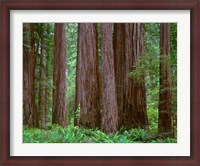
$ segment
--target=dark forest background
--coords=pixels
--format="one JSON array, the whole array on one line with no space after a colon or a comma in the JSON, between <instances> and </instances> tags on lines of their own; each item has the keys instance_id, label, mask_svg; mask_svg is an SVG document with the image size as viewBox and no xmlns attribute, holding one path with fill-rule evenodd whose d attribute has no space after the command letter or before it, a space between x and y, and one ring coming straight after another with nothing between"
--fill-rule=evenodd
<instances>
[{"instance_id":1,"label":"dark forest background","mask_svg":"<svg viewBox=\"0 0 200 166\"><path fill-rule=\"evenodd\" d=\"M23 23L23 143L53 143L57 142L76 143L143 143L147 142L152 143L168 143L177 142L177 23L54 23Z\"/></svg>"}]
</instances>

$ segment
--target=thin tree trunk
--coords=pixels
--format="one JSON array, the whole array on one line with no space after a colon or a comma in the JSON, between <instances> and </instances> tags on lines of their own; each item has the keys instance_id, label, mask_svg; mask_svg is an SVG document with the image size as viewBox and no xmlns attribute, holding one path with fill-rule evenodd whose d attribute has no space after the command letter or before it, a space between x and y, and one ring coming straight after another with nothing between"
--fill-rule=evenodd
<instances>
[{"instance_id":1,"label":"thin tree trunk","mask_svg":"<svg viewBox=\"0 0 200 166\"><path fill-rule=\"evenodd\" d=\"M55 23L55 32L54 43L55 47L54 54L54 67L53 82L54 86L53 95L53 103L52 122L54 124L58 124L63 127L66 127L67 120L66 117L66 25L63 23Z\"/></svg>"},{"instance_id":2,"label":"thin tree trunk","mask_svg":"<svg viewBox=\"0 0 200 166\"><path fill-rule=\"evenodd\" d=\"M47 85L46 87L47 82L46 77L46 51L44 37L44 29L42 29L42 33L40 34L41 36L41 49L40 66L40 79L41 83L40 88L40 97L39 101L40 107L40 128L45 129L47 124L46 123L46 117L47 119L46 115L47 113L46 104L46 93ZM44 28L44 26L40 27L43 28Z\"/></svg>"},{"instance_id":3,"label":"thin tree trunk","mask_svg":"<svg viewBox=\"0 0 200 166\"><path fill-rule=\"evenodd\" d=\"M97 34L96 25L91 23L81 23L77 26L79 26L78 31L78 53L77 62L76 93L76 104L75 109L77 110L78 106L80 106L80 121L79 125L84 127L87 128L96 128L96 127L100 128L101 123L100 114L99 91L99 87L98 64L97 41ZM77 123L77 119L75 119L75 126Z\"/></svg>"},{"instance_id":4,"label":"thin tree trunk","mask_svg":"<svg viewBox=\"0 0 200 166\"><path fill-rule=\"evenodd\" d=\"M159 111L158 128L158 132L167 136L172 136L172 119L171 102L172 98L171 94L171 90L170 71L170 63L169 59L170 53L170 24L168 23L161 23L160 26L160 83L159 102Z\"/></svg>"},{"instance_id":5,"label":"thin tree trunk","mask_svg":"<svg viewBox=\"0 0 200 166\"><path fill-rule=\"evenodd\" d=\"M34 29L34 25L32 24L24 24L24 30L23 43L24 41L23 50L23 123L29 127L38 127L38 117L36 103L35 105L34 87L35 75L34 77L35 63L35 48Z\"/></svg>"},{"instance_id":6,"label":"thin tree trunk","mask_svg":"<svg viewBox=\"0 0 200 166\"><path fill-rule=\"evenodd\" d=\"M137 23L131 24L133 23L129 23L125 24L125 71L123 88L123 110L122 125L126 127L126 129L136 128L140 127L141 128L147 128L148 122L146 106L146 93L144 81L144 77L142 74L139 79L134 79L136 78L129 77L129 73L133 71L134 69L133 67L138 60L141 55L142 54L144 45L143 44L143 24Z\"/></svg>"},{"instance_id":7,"label":"thin tree trunk","mask_svg":"<svg viewBox=\"0 0 200 166\"><path fill-rule=\"evenodd\" d=\"M81 90L80 88L81 84L80 86L81 80L81 72L80 74L81 70L80 65L81 63L79 53L78 53L77 57L76 66L77 67L76 70L76 96L75 103L74 118L74 126L79 126L80 115L80 111L79 113L80 110L78 110L80 107L80 97L81 93L80 95ZM80 25L78 25L78 39L77 46L78 50L77 48L78 51L76 52L79 52L79 47L80 47L79 44L80 37L82 32L80 30Z\"/></svg>"},{"instance_id":8,"label":"thin tree trunk","mask_svg":"<svg viewBox=\"0 0 200 166\"><path fill-rule=\"evenodd\" d=\"M103 23L102 26L102 69L103 85L102 104L103 102L102 119L102 130L106 133L112 133L117 131L118 129L118 117L117 100L115 82L114 62L113 42L112 39L113 24L109 23Z\"/></svg>"},{"instance_id":9,"label":"thin tree trunk","mask_svg":"<svg viewBox=\"0 0 200 166\"><path fill-rule=\"evenodd\" d=\"M48 85L50 84L48 84L49 76L49 65L50 61L47 61L46 64L46 80L45 95L45 109L46 109L45 113L44 117L45 115L45 123L47 128L48 120L49 122L48 115L48 110L50 106L49 103L50 105L50 92L49 94L50 89Z\"/></svg>"}]
</instances>

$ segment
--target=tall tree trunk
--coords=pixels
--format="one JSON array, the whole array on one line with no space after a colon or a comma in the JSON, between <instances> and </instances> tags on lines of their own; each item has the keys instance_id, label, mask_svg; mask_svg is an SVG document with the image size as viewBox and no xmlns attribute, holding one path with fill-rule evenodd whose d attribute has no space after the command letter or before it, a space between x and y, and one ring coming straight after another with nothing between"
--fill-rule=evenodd
<instances>
[{"instance_id":1,"label":"tall tree trunk","mask_svg":"<svg viewBox=\"0 0 200 166\"><path fill-rule=\"evenodd\" d=\"M102 101L103 105L102 116L102 130L106 133L112 133L117 131L118 129L118 117L117 100L115 82L114 62L113 42L112 39L113 24L109 23L103 23L102 26L102 70L103 84L103 88Z\"/></svg>"},{"instance_id":2,"label":"tall tree trunk","mask_svg":"<svg viewBox=\"0 0 200 166\"><path fill-rule=\"evenodd\" d=\"M122 116L123 110L123 79L124 75L125 51L125 24L123 23L115 23L114 26L114 59L115 75L116 89L117 95L118 113L118 118L119 128L122 124L122 120L121 122L123 115Z\"/></svg>"},{"instance_id":3,"label":"tall tree trunk","mask_svg":"<svg viewBox=\"0 0 200 166\"><path fill-rule=\"evenodd\" d=\"M170 52L170 24L168 23L161 23L160 26L160 83L159 102L159 111L158 128L158 132L166 135L167 136L172 136L172 119L171 102L172 98L171 94L171 90L170 71L170 58L169 60Z\"/></svg>"},{"instance_id":4,"label":"tall tree trunk","mask_svg":"<svg viewBox=\"0 0 200 166\"><path fill-rule=\"evenodd\" d=\"M80 106L80 126L82 126L86 128L96 128L96 127L100 128L101 122L100 108L99 97L99 86L98 65L97 42L97 34L96 25L91 23L80 23L78 29L78 50L77 65L76 88L76 104L75 109L77 110L78 106ZM75 118L75 122L77 121Z\"/></svg>"},{"instance_id":5,"label":"tall tree trunk","mask_svg":"<svg viewBox=\"0 0 200 166\"><path fill-rule=\"evenodd\" d=\"M52 90L49 86L48 82L49 78L49 74L50 66L49 68L50 64L49 66L50 61L48 59L46 62L46 80L45 95L45 110L46 110L44 115L45 119L44 118L46 127L47 129L48 120L49 122L48 115L48 111L50 107L50 99L51 101L50 97L51 98L50 94L50 90Z\"/></svg>"},{"instance_id":6,"label":"tall tree trunk","mask_svg":"<svg viewBox=\"0 0 200 166\"><path fill-rule=\"evenodd\" d=\"M39 97L39 101L40 107L39 105L40 111L39 109L40 115L40 128L45 129L47 124L46 125L47 120L47 116L46 99L47 88L46 84L47 86L46 73L46 52L44 36L44 25L42 25L42 31L40 35L41 37L41 48L40 65L40 80L41 82L39 94L40 94Z\"/></svg>"},{"instance_id":7,"label":"tall tree trunk","mask_svg":"<svg viewBox=\"0 0 200 166\"><path fill-rule=\"evenodd\" d=\"M67 123L66 114L66 25L63 23L55 23L55 28L54 47L54 65L53 82L54 86L53 95L53 103L52 122L54 124L58 124L63 127L66 127L66 121Z\"/></svg>"},{"instance_id":8,"label":"tall tree trunk","mask_svg":"<svg viewBox=\"0 0 200 166\"><path fill-rule=\"evenodd\" d=\"M125 24L125 66L123 90L123 106L122 121L122 125L126 127L126 129L136 128L140 127L141 128L147 128L148 122L146 106L146 93L144 81L144 76L140 75L139 81L134 78L129 77L129 73L133 71L134 69L133 67L141 55L143 51L144 44L143 43L143 24L137 23L129 23Z\"/></svg>"},{"instance_id":9,"label":"tall tree trunk","mask_svg":"<svg viewBox=\"0 0 200 166\"><path fill-rule=\"evenodd\" d=\"M75 103L74 118L74 126L79 126L80 117L80 113L78 109L80 109L80 105L81 89L81 63L80 58L81 56L79 54L80 41L80 37L82 32L80 30L80 26L78 23L78 35L77 50L78 56L77 54L76 69L76 94Z\"/></svg>"},{"instance_id":10,"label":"tall tree trunk","mask_svg":"<svg viewBox=\"0 0 200 166\"><path fill-rule=\"evenodd\" d=\"M35 103L34 88L34 82L35 78L34 74L35 66L35 49L34 30L34 25L32 24L24 24L24 34L23 38L24 42L23 49L23 123L29 127L38 127L38 119L37 108Z\"/></svg>"}]
</instances>

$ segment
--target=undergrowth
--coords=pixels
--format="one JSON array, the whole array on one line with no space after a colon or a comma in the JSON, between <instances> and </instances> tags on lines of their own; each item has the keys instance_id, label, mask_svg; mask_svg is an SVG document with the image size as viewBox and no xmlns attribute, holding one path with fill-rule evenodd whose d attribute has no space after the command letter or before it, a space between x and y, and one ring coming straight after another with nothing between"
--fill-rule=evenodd
<instances>
[{"instance_id":1,"label":"undergrowth","mask_svg":"<svg viewBox=\"0 0 200 166\"><path fill-rule=\"evenodd\" d=\"M164 138L160 135L151 131L140 129L132 129L129 131L127 131L122 128L117 132L112 134L108 134L108 135L97 129L85 129L77 127L71 126L66 127L68 128L63 128L57 125L52 125L46 130L38 129L36 128L30 129L25 126L23 128L23 142L26 143L176 143L176 138Z\"/></svg>"}]
</instances>

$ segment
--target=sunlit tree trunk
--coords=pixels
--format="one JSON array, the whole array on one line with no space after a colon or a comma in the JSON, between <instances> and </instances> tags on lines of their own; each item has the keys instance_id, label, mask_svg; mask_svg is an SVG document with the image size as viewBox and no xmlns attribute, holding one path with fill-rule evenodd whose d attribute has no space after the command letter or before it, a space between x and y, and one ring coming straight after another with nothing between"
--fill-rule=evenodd
<instances>
[{"instance_id":1,"label":"sunlit tree trunk","mask_svg":"<svg viewBox=\"0 0 200 166\"><path fill-rule=\"evenodd\" d=\"M99 83L98 64L97 41L97 35L96 24L90 23L80 23L78 29L78 53L77 62L76 93L76 104L75 109L77 110L80 105L80 120L79 125L84 127L87 128L96 128L96 127L100 128L101 122L100 108L99 93ZM77 120L75 117L75 125L77 124Z\"/></svg>"},{"instance_id":2,"label":"sunlit tree trunk","mask_svg":"<svg viewBox=\"0 0 200 166\"><path fill-rule=\"evenodd\" d=\"M169 60L170 52L170 24L168 23L161 23L160 26L160 83L159 102L159 111L158 128L158 132L165 135L166 136L172 136L172 115L171 104L172 100L171 89L170 70L170 58Z\"/></svg>"},{"instance_id":3,"label":"sunlit tree trunk","mask_svg":"<svg viewBox=\"0 0 200 166\"><path fill-rule=\"evenodd\" d=\"M52 122L54 124L58 124L61 126L65 127L67 119L66 118L66 72L66 25L63 23L55 23L54 51L54 64L53 83L54 87L53 94L53 103Z\"/></svg>"},{"instance_id":4,"label":"sunlit tree trunk","mask_svg":"<svg viewBox=\"0 0 200 166\"><path fill-rule=\"evenodd\" d=\"M103 91L102 98L102 125L102 130L106 133L112 133L117 131L118 129L118 114L117 103L116 88L115 81L114 62L113 42L112 38L113 24L111 23L103 23L102 26L102 75L103 83L102 87Z\"/></svg>"},{"instance_id":5,"label":"sunlit tree trunk","mask_svg":"<svg viewBox=\"0 0 200 166\"><path fill-rule=\"evenodd\" d=\"M137 79L129 76L129 73L133 71L134 69L133 67L141 55L142 54L144 45L143 40L143 24L137 23L126 23L125 26L125 61L123 89L123 110L122 117L120 117L122 122L122 125L127 129L136 128L140 127L141 128L147 128L148 122L146 106L146 93L144 80L144 76L142 75Z\"/></svg>"},{"instance_id":6,"label":"sunlit tree trunk","mask_svg":"<svg viewBox=\"0 0 200 166\"><path fill-rule=\"evenodd\" d=\"M38 127L38 117L36 103L35 105L34 87L35 75L34 77L35 65L35 49L34 30L34 24L24 24L23 41L24 45L23 46L23 123L29 127Z\"/></svg>"}]
</instances>

